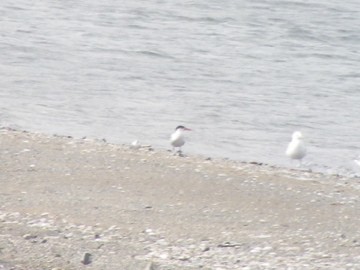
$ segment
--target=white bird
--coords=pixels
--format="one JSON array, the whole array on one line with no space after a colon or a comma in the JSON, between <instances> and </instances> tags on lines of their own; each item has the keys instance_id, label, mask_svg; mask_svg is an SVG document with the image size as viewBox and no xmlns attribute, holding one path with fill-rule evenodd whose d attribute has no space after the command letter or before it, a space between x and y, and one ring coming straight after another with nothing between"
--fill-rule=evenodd
<instances>
[{"instance_id":1,"label":"white bird","mask_svg":"<svg viewBox=\"0 0 360 270\"><path fill-rule=\"evenodd\" d=\"M292 159L300 160L299 161L300 166L301 164L302 159L305 157L307 150L306 152L306 147L304 142L302 133L298 131L295 131L292 135L292 139L288 146L286 150L286 155Z\"/></svg>"},{"instance_id":2,"label":"white bird","mask_svg":"<svg viewBox=\"0 0 360 270\"><path fill-rule=\"evenodd\" d=\"M142 146L141 145L138 140L135 140L131 143L130 148L133 149L138 149Z\"/></svg>"},{"instance_id":3,"label":"white bird","mask_svg":"<svg viewBox=\"0 0 360 270\"><path fill-rule=\"evenodd\" d=\"M181 147L185 144L185 140L184 131L189 131L192 130L181 125L179 126L177 126L174 133L172 133L170 138L170 142L173 148L173 152L175 149L175 148L179 148L179 151L177 152L181 153Z\"/></svg>"}]
</instances>

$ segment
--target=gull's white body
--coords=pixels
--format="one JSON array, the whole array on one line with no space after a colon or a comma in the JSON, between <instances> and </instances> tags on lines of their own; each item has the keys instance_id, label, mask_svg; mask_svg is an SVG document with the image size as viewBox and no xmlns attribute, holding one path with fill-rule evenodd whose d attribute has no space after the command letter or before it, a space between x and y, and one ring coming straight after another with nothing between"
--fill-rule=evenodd
<instances>
[{"instance_id":1,"label":"gull's white body","mask_svg":"<svg viewBox=\"0 0 360 270\"><path fill-rule=\"evenodd\" d=\"M302 133L298 131L297 131L293 133L291 142L289 144L286 150L286 155L292 159L295 159L300 161L305 157L307 150L306 152L306 147L304 142L303 139Z\"/></svg>"}]
</instances>

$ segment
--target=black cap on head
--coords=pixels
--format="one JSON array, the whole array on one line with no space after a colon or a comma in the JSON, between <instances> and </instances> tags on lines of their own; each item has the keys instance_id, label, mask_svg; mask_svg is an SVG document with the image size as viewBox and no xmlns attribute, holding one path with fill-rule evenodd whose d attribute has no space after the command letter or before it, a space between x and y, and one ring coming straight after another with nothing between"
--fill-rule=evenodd
<instances>
[{"instance_id":1,"label":"black cap on head","mask_svg":"<svg viewBox=\"0 0 360 270\"><path fill-rule=\"evenodd\" d=\"M185 127L181 125L180 125L178 126L177 126L175 130L180 129L184 129Z\"/></svg>"}]
</instances>

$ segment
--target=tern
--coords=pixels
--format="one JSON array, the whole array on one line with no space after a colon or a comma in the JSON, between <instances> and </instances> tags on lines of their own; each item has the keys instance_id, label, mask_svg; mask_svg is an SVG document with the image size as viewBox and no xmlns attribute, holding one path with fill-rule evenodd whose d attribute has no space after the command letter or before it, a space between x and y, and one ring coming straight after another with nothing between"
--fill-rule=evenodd
<instances>
[{"instance_id":1,"label":"tern","mask_svg":"<svg viewBox=\"0 0 360 270\"><path fill-rule=\"evenodd\" d=\"M286 155L292 159L300 160L299 161L299 165L301 165L301 162L304 157L305 157L306 153L306 148L305 144L303 140L303 136L301 132L299 131L295 131L292 135L292 139L288 146L286 150Z\"/></svg>"},{"instance_id":2,"label":"tern","mask_svg":"<svg viewBox=\"0 0 360 270\"><path fill-rule=\"evenodd\" d=\"M179 148L179 151L177 152L181 153L181 147L185 144L185 140L184 131L191 131L191 129L187 128L184 126L180 125L175 128L175 132L171 134L170 141L171 144L174 152L175 148Z\"/></svg>"}]
</instances>

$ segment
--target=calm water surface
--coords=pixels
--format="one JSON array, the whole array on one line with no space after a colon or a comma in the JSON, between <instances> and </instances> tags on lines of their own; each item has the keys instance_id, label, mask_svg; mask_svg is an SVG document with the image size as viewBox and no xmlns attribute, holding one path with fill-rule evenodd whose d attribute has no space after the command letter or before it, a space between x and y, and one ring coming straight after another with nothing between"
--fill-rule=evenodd
<instances>
[{"instance_id":1,"label":"calm water surface","mask_svg":"<svg viewBox=\"0 0 360 270\"><path fill-rule=\"evenodd\" d=\"M169 134L179 123L194 129L184 150L191 154L200 154L246 161L257 161L282 166L295 166L283 155L293 130L301 130L306 138L309 153L305 160L306 166L320 171L349 174L360 173L352 161L360 154L359 118L360 114L360 4L359 0L339 1L335 0L303 1L298 0L278 1L257 0L227 1L202 0L196 1L109 1L2 0L0 4L0 125L41 132L104 138L113 143L130 143L133 139L162 148L167 148Z\"/></svg>"}]
</instances>

